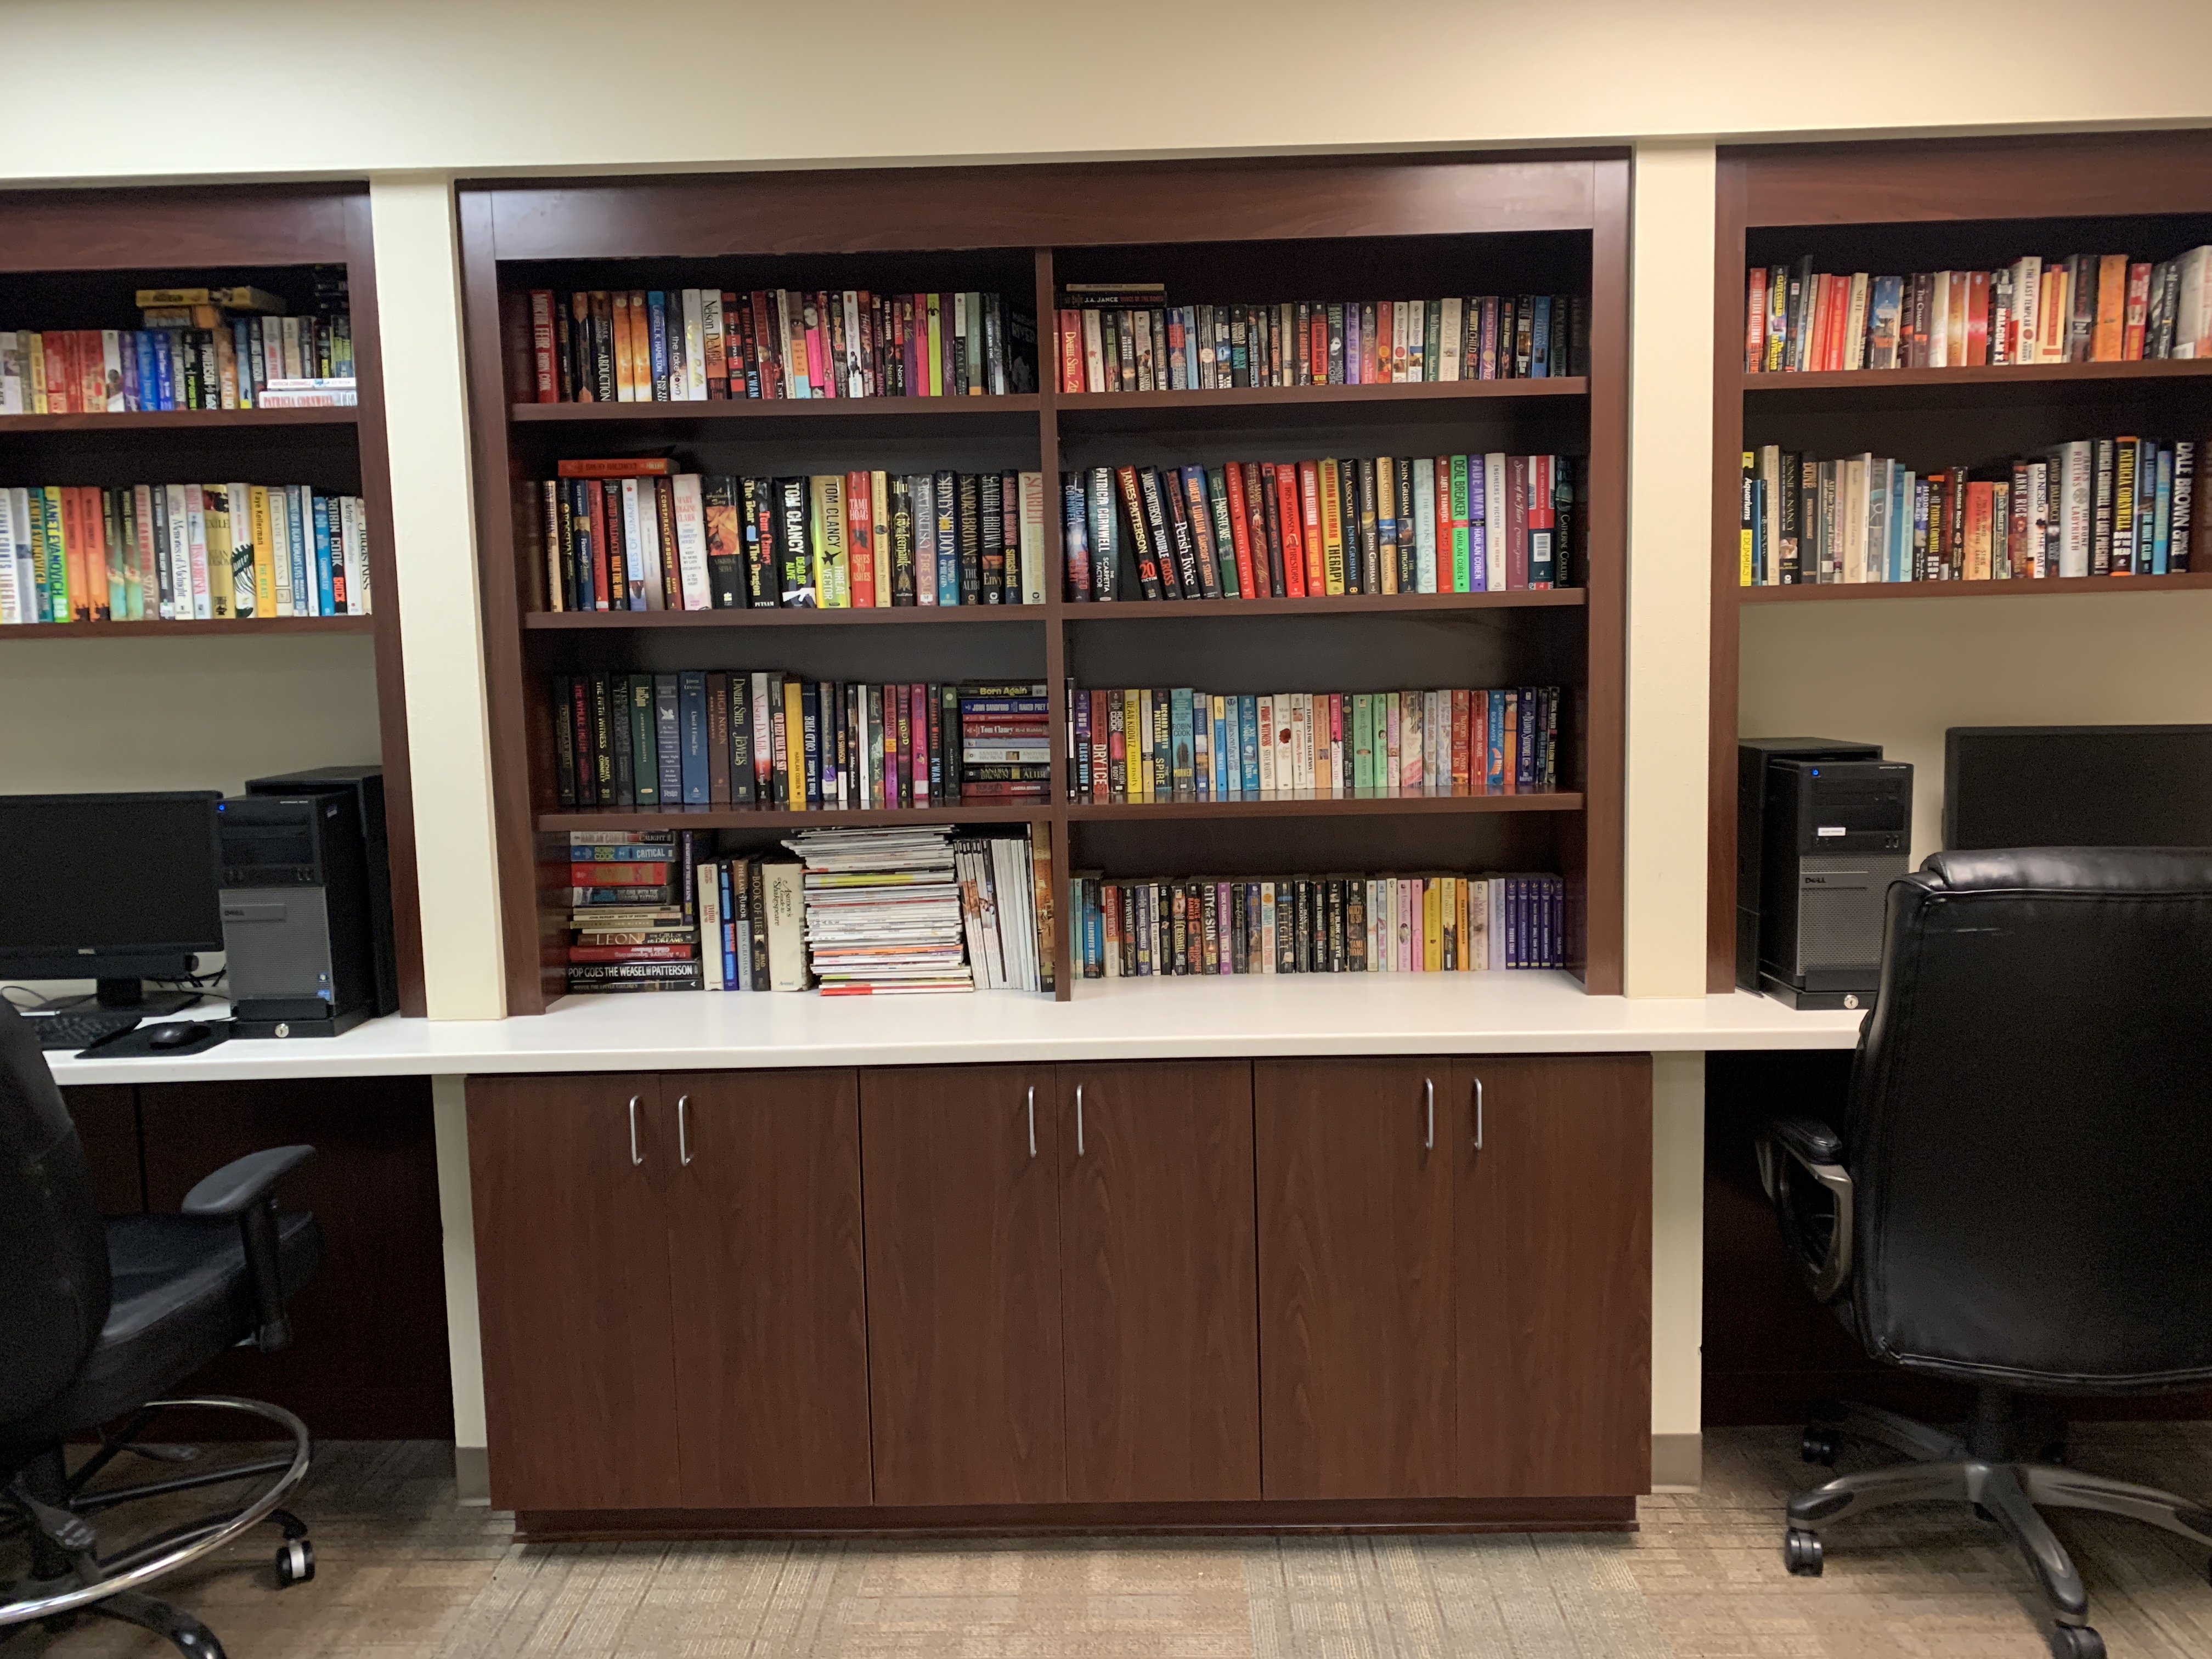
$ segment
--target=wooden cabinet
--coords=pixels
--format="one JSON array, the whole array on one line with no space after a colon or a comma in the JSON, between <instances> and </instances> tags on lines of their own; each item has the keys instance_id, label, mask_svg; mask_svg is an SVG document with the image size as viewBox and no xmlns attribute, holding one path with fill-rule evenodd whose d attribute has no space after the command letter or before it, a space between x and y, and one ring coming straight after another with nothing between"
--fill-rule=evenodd
<instances>
[{"instance_id":1,"label":"wooden cabinet","mask_svg":"<svg viewBox=\"0 0 2212 1659\"><path fill-rule=\"evenodd\" d=\"M471 1079L469 1134L492 1501L504 1509L673 1507L681 1501L665 1187L675 1163L674 1139L661 1121L657 1079L649 1075L595 1074Z\"/></svg>"},{"instance_id":2,"label":"wooden cabinet","mask_svg":"<svg viewBox=\"0 0 2212 1659\"><path fill-rule=\"evenodd\" d=\"M731 1072L663 1076L659 1084L663 1122L674 1116L678 1164L667 1188L681 1498L685 1507L724 1508L864 1504L871 1496L857 1077L851 1070Z\"/></svg>"},{"instance_id":3,"label":"wooden cabinet","mask_svg":"<svg viewBox=\"0 0 2212 1659\"><path fill-rule=\"evenodd\" d=\"M1453 1153L1442 1112L1449 1062L1388 1060L1263 1060L1255 1066L1255 1134L1263 1483L1267 1498L1359 1498L1449 1496L1455 1486L1454 1415L1455 1337L1453 1282Z\"/></svg>"},{"instance_id":4,"label":"wooden cabinet","mask_svg":"<svg viewBox=\"0 0 2212 1659\"><path fill-rule=\"evenodd\" d=\"M874 1069L861 1074L869 1375L876 1502L896 1505L1058 1503L1066 1496L1061 1385L1058 1129L1052 1066L1007 1066Z\"/></svg>"},{"instance_id":5,"label":"wooden cabinet","mask_svg":"<svg viewBox=\"0 0 2212 1659\"><path fill-rule=\"evenodd\" d=\"M1572 1497L1641 1492L1649 1486L1651 1161L1650 1060L1642 1056L1508 1056L1452 1062L1449 1121L1459 1176L1455 1199L1458 1322L1456 1413L1460 1492L1467 1496Z\"/></svg>"},{"instance_id":6,"label":"wooden cabinet","mask_svg":"<svg viewBox=\"0 0 2212 1659\"><path fill-rule=\"evenodd\" d=\"M1066 1495L1071 1501L1249 1500L1261 1497L1256 1272L1253 1227L1251 1065L1233 1061L1061 1066L1058 1079L1061 1301L1066 1389Z\"/></svg>"},{"instance_id":7,"label":"wooden cabinet","mask_svg":"<svg viewBox=\"0 0 2212 1659\"><path fill-rule=\"evenodd\" d=\"M869 1492L856 1087L851 1071L722 1073L708 1076L591 1075L471 1079L469 1124L493 1501L526 1510L791 1506L866 1503Z\"/></svg>"}]
</instances>

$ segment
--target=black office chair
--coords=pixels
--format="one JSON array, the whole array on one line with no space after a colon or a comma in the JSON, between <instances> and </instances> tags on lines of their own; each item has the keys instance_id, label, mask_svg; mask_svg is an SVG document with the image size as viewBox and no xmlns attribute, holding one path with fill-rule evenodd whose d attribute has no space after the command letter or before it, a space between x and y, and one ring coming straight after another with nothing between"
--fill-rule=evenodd
<instances>
[{"instance_id":1,"label":"black office chair","mask_svg":"<svg viewBox=\"0 0 2212 1659\"><path fill-rule=\"evenodd\" d=\"M277 1505L307 1474L311 1449L306 1426L282 1407L225 1396L158 1399L226 1348L250 1342L268 1352L289 1341L284 1304L319 1267L321 1236L311 1214L278 1212L273 1194L281 1178L313 1158L307 1146L270 1149L234 1161L191 1188L179 1214L100 1217L76 1132L30 1028L0 1000L0 1540L27 1542L29 1577L0 1584L0 1640L28 1621L65 1622L82 1610L155 1631L185 1654L222 1659L222 1646L197 1619L140 1589L264 1520L283 1528L276 1571L280 1585L311 1578L314 1562L305 1525ZM123 1487L90 1484L124 1452L189 1465L196 1451L137 1443L160 1411L179 1407L248 1412L277 1425L293 1442L290 1453ZM264 1476L276 1477L250 1503L181 1524L103 1557L89 1516L125 1502ZM97 1434L100 1446L72 1472L66 1468L64 1443Z\"/></svg>"},{"instance_id":2,"label":"black office chair","mask_svg":"<svg viewBox=\"0 0 2212 1659\"><path fill-rule=\"evenodd\" d=\"M2212 1382L2212 851L2046 848L1937 854L1890 887L1880 996L1863 1030L1843 1130L1800 1116L1770 1122L1758 1142L1761 1176L1808 1282L1878 1360L1976 1389L1972 1420L1947 1431L1864 1405L1815 1407L1801 1449L1807 1462L1833 1464L1838 1430L1865 1435L1917 1461L1842 1476L1788 1501L1784 1563L1796 1575L1820 1574L1825 1532L1885 1504L1946 1499L1972 1504L2012 1534L2055 1612L2051 1647L2063 1659L2102 1656L2080 1576L2035 1506L2088 1509L2139 1519L2212 1549L2212 1511L2166 1492L2063 1467L2063 1424L2021 1409L2021 1394L2137 1395Z\"/></svg>"}]
</instances>

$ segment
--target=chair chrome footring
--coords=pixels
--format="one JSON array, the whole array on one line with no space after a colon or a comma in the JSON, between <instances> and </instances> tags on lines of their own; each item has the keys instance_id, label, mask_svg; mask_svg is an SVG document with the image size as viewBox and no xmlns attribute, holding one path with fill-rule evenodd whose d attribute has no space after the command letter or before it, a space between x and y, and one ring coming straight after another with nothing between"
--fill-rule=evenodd
<instances>
[{"instance_id":1,"label":"chair chrome footring","mask_svg":"<svg viewBox=\"0 0 2212 1659\"><path fill-rule=\"evenodd\" d=\"M297 1416L278 1406L234 1396L198 1396L149 1402L149 1409L205 1409L235 1411L262 1417L284 1431L294 1443L289 1465L253 1500L235 1511L224 1523L204 1535L192 1538L114 1575L86 1581L81 1571L69 1575L75 1587L42 1596L0 1604L0 1629L83 1608L110 1596L144 1585L213 1551L267 1517L301 1482L309 1468L312 1446L308 1430Z\"/></svg>"}]
</instances>

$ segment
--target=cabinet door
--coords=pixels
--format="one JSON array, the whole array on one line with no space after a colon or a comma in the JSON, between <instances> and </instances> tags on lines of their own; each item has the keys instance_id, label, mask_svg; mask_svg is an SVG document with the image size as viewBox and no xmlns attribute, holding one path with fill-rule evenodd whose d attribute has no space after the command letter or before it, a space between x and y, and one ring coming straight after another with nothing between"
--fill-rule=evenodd
<instances>
[{"instance_id":1,"label":"cabinet door","mask_svg":"<svg viewBox=\"0 0 2212 1659\"><path fill-rule=\"evenodd\" d=\"M668 1184L676 1382L683 1504L702 1508L866 1504L871 1498L857 1079L849 1069L667 1074L659 1079L665 1113L677 1124L678 1166Z\"/></svg>"},{"instance_id":2,"label":"cabinet door","mask_svg":"<svg viewBox=\"0 0 2212 1659\"><path fill-rule=\"evenodd\" d=\"M1062 1299L1068 1498L1077 1501L1233 1500L1260 1497L1256 1279L1253 1229L1251 1066L1244 1060L1060 1067Z\"/></svg>"},{"instance_id":3,"label":"cabinet door","mask_svg":"<svg viewBox=\"0 0 2212 1659\"><path fill-rule=\"evenodd\" d=\"M1416 1060L1264 1060L1255 1066L1255 1133L1264 1495L1271 1499L1443 1496L1454 1491L1453 1155L1443 1118L1449 1063ZM1437 1097L1431 1133L1429 1097L1431 1083Z\"/></svg>"},{"instance_id":4,"label":"cabinet door","mask_svg":"<svg viewBox=\"0 0 2212 1659\"><path fill-rule=\"evenodd\" d=\"M1462 1060L1452 1066L1452 1146L1460 1176L1455 1207L1459 1322L1457 1429L1462 1493L1474 1496L1614 1496L1649 1488L1651 1148L1650 1060L1643 1055ZM1481 1085L1480 1148L1475 1146L1476 1084Z\"/></svg>"},{"instance_id":5,"label":"cabinet door","mask_svg":"<svg viewBox=\"0 0 2212 1659\"><path fill-rule=\"evenodd\" d=\"M668 1251L663 1192L678 1153L662 1121L653 1076L592 1075L471 1079L468 1085L470 1152L492 1500L500 1508L536 1510L676 1506L680 1501Z\"/></svg>"},{"instance_id":6,"label":"cabinet door","mask_svg":"<svg viewBox=\"0 0 2212 1659\"><path fill-rule=\"evenodd\" d=\"M873 1069L860 1073L869 1364L875 1500L890 1505L1058 1502L1066 1498L1060 1328L1057 1122L1049 1066Z\"/></svg>"}]
</instances>

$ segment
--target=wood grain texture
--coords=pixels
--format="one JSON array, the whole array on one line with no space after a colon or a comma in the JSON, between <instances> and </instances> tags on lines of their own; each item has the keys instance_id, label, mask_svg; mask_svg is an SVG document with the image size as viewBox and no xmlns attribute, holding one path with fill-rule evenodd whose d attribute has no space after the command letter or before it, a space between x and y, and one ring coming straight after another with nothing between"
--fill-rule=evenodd
<instances>
[{"instance_id":1,"label":"wood grain texture","mask_svg":"<svg viewBox=\"0 0 2212 1659\"><path fill-rule=\"evenodd\" d=\"M471 1078L468 1084L469 1139L492 1500L501 1508L678 1506L682 1501L665 1189L677 1167L675 1133L659 1107L657 1079L650 1074ZM640 1164L632 1164L627 1103L637 1099Z\"/></svg>"},{"instance_id":2,"label":"wood grain texture","mask_svg":"<svg viewBox=\"0 0 2212 1659\"><path fill-rule=\"evenodd\" d=\"M1046 606L963 606L850 609L803 607L695 611L531 611L523 616L523 627L531 631L637 631L756 629L760 627L933 626L984 623L1043 625L1048 619Z\"/></svg>"},{"instance_id":3,"label":"wood grain texture","mask_svg":"<svg viewBox=\"0 0 2212 1659\"><path fill-rule=\"evenodd\" d=\"M1257 1294L1254 1226L1251 1065L1246 1060L1060 1066L1056 1104L1061 1176L1061 1274L1069 1501L1246 1501L1261 1497Z\"/></svg>"},{"instance_id":4,"label":"wood grain texture","mask_svg":"<svg viewBox=\"0 0 2212 1659\"><path fill-rule=\"evenodd\" d=\"M453 1420L441 1218L428 1079L398 1077L137 1085L148 1209L174 1212L191 1187L229 1159L270 1146L307 1143L318 1148L318 1161L283 1182L278 1196L284 1208L313 1211L323 1231L324 1262L317 1277L289 1304L295 1341L273 1355L245 1349L222 1355L191 1380L192 1388L273 1401L299 1413L318 1436L386 1438L451 1437Z\"/></svg>"},{"instance_id":5,"label":"wood grain texture","mask_svg":"<svg viewBox=\"0 0 2212 1659\"><path fill-rule=\"evenodd\" d=\"M1062 1409L1057 1135L1053 1067L996 1066L867 1070L860 1081L870 1382L875 1499L886 1504L1054 1503L1066 1497Z\"/></svg>"},{"instance_id":6,"label":"wood grain texture","mask_svg":"<svg viewBox=\"0 0 2212 1659\"><path fill-rule=\"evenodd\" d=\"M21 434L64 432L131 432L152 437L167 433L261 428L309 426L356 426L364 423L358 407L311 407L294 409L187 410L9 415L0 416L0 438Z\"/></svg>"},{"instance_id":7,"label":"wood grain texture","mask_svg":"<svg viewBox=\"0 0 2212 1659\"><path fill-rule=\"evenodd\" d=\"M857 1075L848 1069L664 1074L659 1079L664 1119L679 1123L679 1164L668 1186L677 1411L683 1504L705 1508L866 1504L872 1498Z\"/></svg>"},{"instance_id":8,"label":"wood grain texture","mask_svg":"<svg viewBox=\"0 0 2212 1659\"><path fill-rule=\"evenodd\" d=\"M15 191L0 192L0 220L9 233L0 240L0 271L99 270L347 263L349 241L345 200L367 194L364 185L312 183Z\"/></svg>"},{"instance_id":9,"label":"wood grain texture","mask_svg":"<svg viewBox=\"0 0 2212 1659\"><path fill-rule=\"evenodd\" d=\"M1591 1497L1639 1493L1650 1487L1651 1133L1649 1056L1496 1056L1452 1061L1449 1125L1459 1177L1455 1205L1458 1333L1456 1426L1461 1492L1479 1497ZM1482 1085L1482 1146L1474 1147L1476 1083Z\"/></svg>"},{"instance_id":10,"label":"wood grain texture","mask_svg":"<svg viewBox=\"0 0 2212 1659\"><path fill-rule=\"evenodd\" d=\"M1456 1486L1454 1424L1455 1354L1452 1225L1455 1161L1448 1134L1427 1146L1425 1081L1449 1085L1449 1061L1414 1060L1263 1060L1255 1065L1256 1196L1260 1307L1263 1492L1268 1499L1444 1498Z\"/></svg>"}]
</instances>

